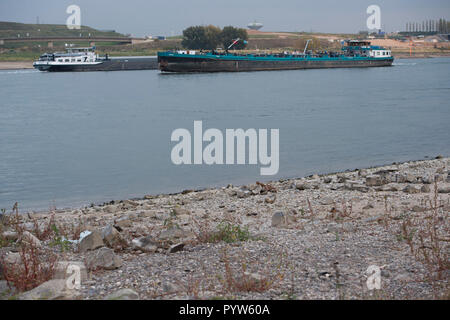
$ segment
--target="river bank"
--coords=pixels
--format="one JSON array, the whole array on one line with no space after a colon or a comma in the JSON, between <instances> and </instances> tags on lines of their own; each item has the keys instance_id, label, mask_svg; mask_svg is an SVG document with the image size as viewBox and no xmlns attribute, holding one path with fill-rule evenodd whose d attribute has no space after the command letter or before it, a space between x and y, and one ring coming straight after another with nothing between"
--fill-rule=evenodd
<instances>
[{"instance_id":1,"label":"river bank","mask_svg":"<svg viewBox=\"0 0 450 320\"><path fill-rule=\"evenodd\" d=\"M210 299L224 298L247 299L365 299L369 298L404 299L449 298L448 240L450 200L450 158L440 158L432 160L414 161L373 168L270 182L195 191L187 190L179 194L149 195L142 199L117 201L78 209L69 209L21 215L4 215L2 219L2 247L0 253L4 275L13 283L14 278L8 271L8 263L14 263L16 272L22 259L18 249L20 244L35 243L44 257L53 257L55 273L46 278L55 278L24 294L10 291L2 280L4 296L25 299L46 298L71 299L183 299L187 298ZM80 290L69 290L63 285L68 262L80 266L82 278ZM367 290L367 268L374 264L381 273L381 290Z\"/></svg>"},{"instance_id":2,"label":"river bank","mask_svg":"<svg viewBox=\"0 0 450 320\"><path fill-rule=\"evenodd\" d=\"M0 61L0 70L12 70L29 69L33 69L33 61Z\"/></svg>"}]
</instances>

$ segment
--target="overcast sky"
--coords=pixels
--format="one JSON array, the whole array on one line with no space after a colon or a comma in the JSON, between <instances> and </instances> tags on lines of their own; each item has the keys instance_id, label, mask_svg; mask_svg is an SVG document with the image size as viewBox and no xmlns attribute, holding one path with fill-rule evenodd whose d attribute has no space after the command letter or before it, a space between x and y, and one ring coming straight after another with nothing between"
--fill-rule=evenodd
<instances>
[{"instance_id":1,"label":"overcast sky","mask_svg":"<svg viewBox=\"0 0 450 320\"><path fill-rule=\"evenodd\" d=\"M373 4L379 5L381 9L381 21L386 31L403 30L406 22L450 17L450 0L444 0L308 0L160 0L156 1L150 0L44 0L0 0L0 21L11 21L27 23L36 23L38 15L41 23L65 24L67 17L66 8L73 3L81 7L81 24L100 29L113 29L122 33L129 33L135 36L152 35L167 35L180 34L183 29L191 25L210 24L222 27L228 25L243 27L255 20L264 24L263 31L312 31L319 32L352 33L366 29L367 7Z\"/></svg>"}]
</instances>

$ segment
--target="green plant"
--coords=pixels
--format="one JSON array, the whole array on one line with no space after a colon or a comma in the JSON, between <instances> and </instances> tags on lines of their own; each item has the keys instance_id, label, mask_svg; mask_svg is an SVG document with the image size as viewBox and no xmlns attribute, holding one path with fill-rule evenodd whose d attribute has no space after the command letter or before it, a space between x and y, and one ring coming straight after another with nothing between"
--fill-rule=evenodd
<instances>
[{"instance_id":1,"label":"green plant","mask_svg":"<svg viewBox=\"0 0 450 320\"><path fill-rule=\"evenodd\" d=\"M223 241L229 243L247 241L251 239L250 233L247 227L240 228L242 226L232 224L229 222L222 222L217 226L217 230L211 234L211 242L216 242Z\"/></svg>"},{"instance_id":2,"label":"green plant","mask_svg":"<svg viewBox=\"0 0 450 320\"><path fill-rule=\"evenodd\" d=\"M59 246L62 253L63 252L71 249L71 242L61 236L59 230L55 224L53 224L52 227L51 227L54 233L54 238L50 241L49 245L52 247Z\"/></svg>"}]
</instances>

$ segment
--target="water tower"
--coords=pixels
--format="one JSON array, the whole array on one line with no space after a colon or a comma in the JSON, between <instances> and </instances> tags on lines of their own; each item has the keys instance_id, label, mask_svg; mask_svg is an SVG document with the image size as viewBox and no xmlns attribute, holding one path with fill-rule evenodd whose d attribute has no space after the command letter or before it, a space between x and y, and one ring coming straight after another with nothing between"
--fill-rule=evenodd
<instances>
[{"instance_id":1,"label":"water tower","mask_svg":"<svg viewBox=\"0 0 450 320\"><path fill-rule=\"evenodd\" d=\"M249 23L247 27L252 30L258 30L262 28L263 26L263 24L261 23L259 23L255 21L256 22Z\"/></svg>"}]
</instances>

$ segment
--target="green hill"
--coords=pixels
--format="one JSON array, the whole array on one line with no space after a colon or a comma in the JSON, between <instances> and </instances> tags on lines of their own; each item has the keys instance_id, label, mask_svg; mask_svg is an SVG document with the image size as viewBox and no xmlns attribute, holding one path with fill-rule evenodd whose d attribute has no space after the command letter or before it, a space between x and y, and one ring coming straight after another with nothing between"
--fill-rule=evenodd
<instances>
[{"instance_id":1,"label":"green hill","mask_svg":"<svg viewBox=\"0 0 450 320\"><path fill-rule=\"evenodd\" d=\"M69 30L66 25L46 24L27 24L11 22L4 22L0 21L0 38L18 38L19 34L21 38L46 37L80 37L80 32L83 37L87 37L90 32L91 37L98 37L125 38L125 35L112 31L102 31L86 26L81 26L81 30Z\"/></svg>"}]
</instances>

